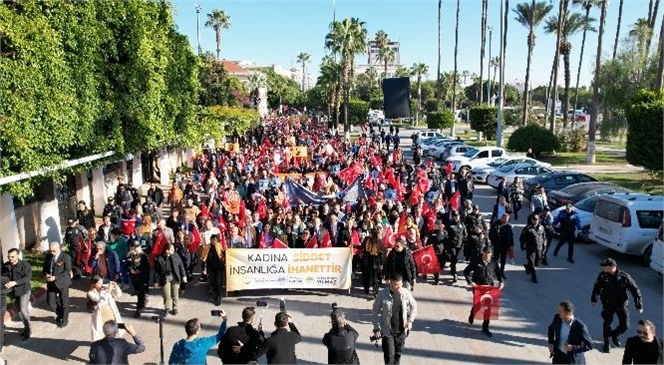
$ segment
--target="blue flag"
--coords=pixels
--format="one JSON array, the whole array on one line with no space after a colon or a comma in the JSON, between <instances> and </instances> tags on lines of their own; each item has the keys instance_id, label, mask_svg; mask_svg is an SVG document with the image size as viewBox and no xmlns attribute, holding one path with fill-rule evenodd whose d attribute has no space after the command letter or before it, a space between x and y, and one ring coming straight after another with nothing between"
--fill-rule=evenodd
<instances>
[{"instance_id":1,"label":"blue flag","mask_svg":"<svg viewBox=\"0 0 664 365\"><path fill-rule=\"evenodd\" d=\"M360 176L356 177L355 181L350 185L343 191L339 193L340 197L343 197L343 203L352 205L357 204L360 199L366 199L367 195L363 184L360 182L363 180L361 174Z\"/></svg>"},{"instance_id":2,"label":"blue flag","mask_svg":"<svg viewBox=\"0 0 664 365\"><path fill-rule=\"evenodd\" d=\"M292 206L300 204L308 204L321 205L327 203L327 198L322 197L309 190L300 184L288 178L285 183L285 193L289 203Z\"/></svg>"}]
</instances>

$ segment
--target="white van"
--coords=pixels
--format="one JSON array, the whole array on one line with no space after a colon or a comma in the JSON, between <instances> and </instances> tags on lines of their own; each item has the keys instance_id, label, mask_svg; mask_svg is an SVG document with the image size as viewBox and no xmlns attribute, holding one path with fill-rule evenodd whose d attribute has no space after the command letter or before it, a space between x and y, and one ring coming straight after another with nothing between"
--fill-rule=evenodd
<instances>
[{"instance_id":1,"label":"white van","mask_svg":"<svg viewBox=\"0 0 664 365\"><path fill-rule=\"evenodd\" d=\"M664 196L654 196L643 194L624 193L600 196L594 211L589 231L589 236L591 240L622 253L641 256L645 263L649 262L652 250L652 243L656 236L664 215Z\"/></svg>"}]
</instances>

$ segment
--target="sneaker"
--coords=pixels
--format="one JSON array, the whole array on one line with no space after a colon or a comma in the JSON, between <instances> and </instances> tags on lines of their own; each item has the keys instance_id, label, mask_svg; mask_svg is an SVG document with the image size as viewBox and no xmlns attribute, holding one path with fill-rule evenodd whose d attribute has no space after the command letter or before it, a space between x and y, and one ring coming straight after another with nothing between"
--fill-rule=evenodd
<instances>
[{"instance_id":1,"label":"sneaker","mask_svg":"<svg viewBox=\"0 0 664 365\"><path fill-rule=\"evenodd\" d=\"M531 274L529 273L531 272L529 267L528 264L523 264L523 266L527 275Z\"/></svg>"},{"instance_id":2,"label":"sneaker","mask_svg":"<svg viewBox=\"0 0 664 365\"><path fill-rule=\"evenodd\" d=\"M570 263L574 264L574 260L572 258L568 258L567 261Z\"/></svg>"},{"instance_id":3,"label":"sneaker","mask_svg":"<svg viewBox=\"0 0 664 365\"><path fill-rule=\"evenodd\" d=\"M612 337L612 341L615 346L617 347L621 347L621 343L619 337L617 335L613 335Z\"/></svg>"},{"instance_id":4,"label":"sneaker","mask_svg":"<svg viewBox=\"0 0 664 365\"><path fill-rule=\"evenodd\" d=\"M163 318L167 318L169 314L169 312L172 310L168 309L165 309L163 312Z\"/></svg>"},{"instance_id":5,"label":"sneaker","mask_svg":"<svg viewBox=\"0 0 664 365\"><path fill-rule=\"evenodd\" d=\"M531 280L533 283L538 283L538 281L536 277L532 277Z\"/></svg>"},{"instance_id":6,"label":"sneaker","mask_svg":"<svg viewBox=\"0 0 664 365\"><path fill-rule=\"evenodd\" d=\"M603 348L603 352L606 353L610 353L610 347L608 342L604 342Z\"/></svg>"},{"instance_id":7,"label":"sneaker","mask_svg":"<svg viewBox=\"0 0 664 365\"><path fill-rule=\"evenodd\" d=\"M489 329L487 328L488 329L483 329L482 331L487 337L491 337L493 336Z\"/></svg>"}]
</instances>

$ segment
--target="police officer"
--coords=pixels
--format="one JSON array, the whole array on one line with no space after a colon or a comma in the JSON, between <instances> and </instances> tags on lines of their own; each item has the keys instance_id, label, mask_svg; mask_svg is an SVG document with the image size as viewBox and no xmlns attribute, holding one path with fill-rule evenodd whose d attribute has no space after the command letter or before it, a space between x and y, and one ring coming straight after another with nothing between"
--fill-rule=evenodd
<instances>
[{"instance_id":1,"label":"police officer","mask_svg":"<svg viewBox=\"0 0 664 365\"><path fill-rule=\"evenodd\" d=\"M140 316L147 303L146 297L149 287L150 267L148 257L143 251L140 240L134 240L126 262L127 269L137 297L137 302L135 315L136 319Z\"/></svg>"},{"instance_id":2,"label":"police officer","mask_svg":"<svg viewBox=\"0 0 664 365\"><path fill-rule=\"evenodd\" d=\"M359 336L358 332L347 323L344 312L335 309L331 315L331 321L332 327L329 332L324 335L323 340L323 344L328 348L328 364L360 364L358 356L355 347L356 342Z\"/></svg>"},{"instance_id":3,"label":"police officer","mask_svg":"<svg viewBox=\"0 0 664 365\"><path fill-rule=\"evenodd\" d=\"M527 264L523 264L527 274L531 275L531 279L533 283L538 283L535 267L540 265L539 264L546 241L546 233L544 227L539 222L539 215L534 213L528 217L528 224L522 231L520 238L520 243L521 249L526 251Z\"/></svg>"},{"instance_id":4,"label":"police officer","mask_svg":"<svg viewBox=\"0 0 664 365\"><path fill-rule=\"evenodd\" d=\"M81 246L86 239L87 233L86 228L79 224L78 219L72 218L68 220L68 226L65 231L64 238L64 244L67 248L70 256L71 256L73 263L74 279L80 278L85 266L83 262L81 262L81 256L79 253Z\"/></svg>"},{"instance_id":5,"label":"police officer","mask_svg":"<svg viewBox=\"0 0 664 365\"><path fill-rule=\"evenodd\" d=\"M445 243L445 258L448 258L450 262L450 272L453 277L453 282L457 282L457 276L456 265L458 261L458 257L459 251L461 251L468 236L466 226L460 221L460 213L456 210L452 212L452 221L447 227L448 240ZM441 268L444 268L446 262L442 261L440 264Z\"/></svg>"},{"instance_id":6,"label":"police officer","mask_svg":"<svg viewBox=\"0 0 664 365\"><path fill-rule=\"evenodd\" d=\"M643 307L641 294L635 282L630 275L623 271L617 269L617 264L614 259L608 258L599 263L604 269L599 274L594 285L591 297L591 305L594 307L597 301L597 297L601 296L602 310L601 315L603 319L603 330L604 344L603 351L608 354L610 350L609 341L609 336L616 347L620 346L619 335L623 333L628 329L629 317L627 309L628 301L627 291L630 291L634 300L636 309L641 313L643 312ZM615 330L611 329L614 314L618 316L619 324Z\"/></svg>"}]
</instances>

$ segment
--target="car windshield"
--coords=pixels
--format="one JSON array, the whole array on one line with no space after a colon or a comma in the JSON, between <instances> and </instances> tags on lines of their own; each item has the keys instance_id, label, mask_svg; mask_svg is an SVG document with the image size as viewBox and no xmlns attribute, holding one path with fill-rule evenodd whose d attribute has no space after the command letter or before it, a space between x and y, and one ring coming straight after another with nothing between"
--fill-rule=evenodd
<instances>
[{"instance_id":1,"label":"car windshield","mask_svg":"<svg viewBox=\"0 0 664 365\"><path fill-rule=\"evenodd\" d=\"M491 167L497 167L502 165L506 163L506 162L507 161L498 159L499 160L492 161L494 162L489 162L487 165Z\"/></svg>"},{"instance_id":2,"label":"car windshield","mask_svg":"<svg viewBox=\"0 0 664 365\"><path fill-rule=\"evenodd\" d=\"M474 156L480 150L473 148L472 148L463 154L464 157L468 157L469 158Z\"/></svg>"},{"instance_id":3,"label":"car windshield","mask_svg":"<svg viewBox=\"0 0 664 365\"><path fill-rule=\"evenodd\" d=\"M499 172L503 172L504 173L509 172L515 169L518 166L515 164L507 164L509 165L500 166L498 169Z\"/></svg>"}]
</instances>

